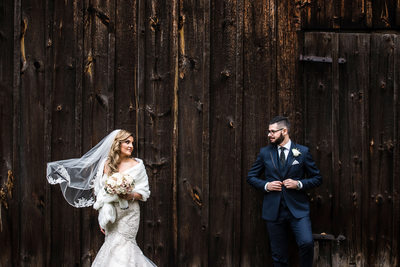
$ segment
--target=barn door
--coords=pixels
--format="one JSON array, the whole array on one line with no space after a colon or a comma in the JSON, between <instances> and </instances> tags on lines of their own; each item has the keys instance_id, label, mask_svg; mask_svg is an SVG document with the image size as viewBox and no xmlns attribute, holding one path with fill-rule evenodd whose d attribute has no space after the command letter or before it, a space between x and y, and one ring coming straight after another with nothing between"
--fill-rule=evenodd
<instances>
[{"instance_id":1,"label":"barn door","mask_svg":"<svg viewBox=\"0 0 400 267\"><path fill-rule=\"evenodd\" d=\"M324 181L322 186L310 194L312 210L311 216L316 240L317 266L360 266L364 265L397 266L399 223L399 146L397 141L399 137L399 105L398 100L399 88L399 36L394 34L314 33L305 33L303 47L300 59L304 115L304 124L305 142L309 147L323 175Z\"/></svg>"}]
</instances>

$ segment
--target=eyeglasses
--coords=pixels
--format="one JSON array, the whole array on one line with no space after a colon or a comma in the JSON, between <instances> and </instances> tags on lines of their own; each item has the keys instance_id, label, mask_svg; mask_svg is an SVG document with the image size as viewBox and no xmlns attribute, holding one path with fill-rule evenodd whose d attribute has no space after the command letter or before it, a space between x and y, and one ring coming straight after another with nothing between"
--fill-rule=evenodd
<instances>
[{"instance_id":1,"label":"eyeglasses","mask_svg":"<svg viewBox=\"0 0 400 267\"><path fill-rule=\"evenodd\" d=\"M279 131L283 130L285 128L279 128L281 129L273 130L268 130L267 132L268 136L270 134L274 134Z\"/></svg>"}]
</instances>

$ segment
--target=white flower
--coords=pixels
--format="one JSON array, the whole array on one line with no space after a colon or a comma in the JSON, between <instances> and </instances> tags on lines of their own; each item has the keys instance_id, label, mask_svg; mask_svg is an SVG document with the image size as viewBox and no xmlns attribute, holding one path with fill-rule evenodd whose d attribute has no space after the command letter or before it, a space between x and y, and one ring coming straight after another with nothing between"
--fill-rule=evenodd
<instances>
[{"instance_id":1,"label":"white flower","mask_svg":"<svg viewBox=\"0 0 400 267\"><path fill-rule=\"evenodd\" d=\"M128 174L124 175L124 177L129 184L133 184L134 180L133 177Z\"/></svg>"},{"instance_id":2,"label":"white flower","mask_svg":"<svg viewBox=\"0 0 400 267\"><path fill-rule=\"evenodd\" d=\"M121 186L123 183L123 177L118 177L116 182L117 186Z\"/></svg>"},{"instance_id":3,"label":"white flower","mask_svg":"<svg viewBox=\"0 0 400 267\"><path fill-rule=\"evenodd\" d=\"M116 185L116 181L113 179L107 179L106 182L106 184L112 186L110 187L114 187Z\"/></svg>"},{"instance_id":4,"label":"white flower","mask_svg":"<svg viewBox=\"0 0 400 267\"><path fill-rule=\"evenodd\" d=\"M294 157L296 157L300 155L301 155L301 153L297 148L293 148L292 151Z\"/></svg>"},{"instance_id":5,"label":"white flower","mask_svg":"<svg viewBox=\"0 0 400 267\"><path fill-rule=\"evenodd\" d=\"M111 177L112 179L117 180L122 178L122 175L119 173L118 172L114 173Z\"/></svg>"}]
</instances>

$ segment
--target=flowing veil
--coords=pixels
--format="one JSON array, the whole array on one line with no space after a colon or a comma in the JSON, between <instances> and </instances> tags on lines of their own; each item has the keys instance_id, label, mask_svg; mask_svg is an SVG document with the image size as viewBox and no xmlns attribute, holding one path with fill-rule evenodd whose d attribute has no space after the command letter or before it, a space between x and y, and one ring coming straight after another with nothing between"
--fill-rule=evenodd
<instances>
[{"instance_id":1,"label":"flowing veil","mask_svg":"<svg viewBox=\"0 0 400 267\"><path fill-rule=\"evenodd\" d=\"M50 184L60 184L61 190L68 203L73 206L79 208L92 206L95 202L93 189L97 173L102 164L107 157L112 144L117 134L121 130L115 130L105 137L95 146L80 158L69 159L51 162L47 163L47 179Z\"/></svg>"}]
</instances>

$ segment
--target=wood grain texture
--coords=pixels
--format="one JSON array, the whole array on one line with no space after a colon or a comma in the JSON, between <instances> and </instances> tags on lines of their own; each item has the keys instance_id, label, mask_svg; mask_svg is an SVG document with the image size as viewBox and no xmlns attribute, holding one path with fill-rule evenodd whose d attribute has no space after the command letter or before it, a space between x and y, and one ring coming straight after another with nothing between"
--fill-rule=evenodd
<instances>
[{"instance_id":1,"label":"wood grain texture","mask_svg":"<svg viewBox=\"0 0 400 267\"><path fill-rule=\"evenodd\" d=\"M241 183L240 171L236 172L240 166L236 166L237 162L236 158L241 156L237 145L238 139L236 128L241 127L241 119L238 114L238 96L242 92L236 81L242 70L237 64L236 54L240 45L237 41L237 35L241 30L241 24L238 20L241 5L239 1L211 1L211 15L213 19L210 28L211 36L219 36L211 40L210 81L211 86L210 103L210 190L209 198L212 208L210 208L209 249L209 266L236 266L234 261L236 241L241 232L235 232L235 227L240 219L240 213L235 204L239 195L234 195ZM226 182L222 177L230 177Z\"/></svg>"},{"instance_id":2,"label":"wood grain texture","mask_svg":"<svg viewBox=\"0 0 400 267\"><path fill-rule=\"evenodd\" d=\"M2 10L2 15L0 15L0 32L2 33L0 39L0 55L1 59L0 66L0 127L2 130L0 134L0 226L0 237L2 244L3 253L0 254L0 265L9 266L13 264L13 236L12 227L16 222L13 217L11 210L16 208L14 198L16 197L15 174L13 154L13 143L15 140L13 123L15 118L14 115L13 91L14 71L14 56L13 52L14 36L14 20L13 16L14 10L13 1L2 1L0 4L0 10ZM13 184L13 188L9 187Z\"/></svg>"},{"instance_id":3,"label":"wood grain texture","mask_svg":"<svg viewBox=\"0 0 400 267\"><path fill-rule=\"evenodd\" d=\"M354 1L346 0L336 0L332 1L320 0L300 0L297 5L301 8L301 12L300 12L302 28L310 30L320 30L339 29L354 30L393 29L398 29L399 13L399 2L394 0L380 0L376 1L368 0L358 0Z\"/></svg>"},{"instance_id":4,"label":"wood grain texture","mask_svg":"<svg viewBox=\"0 0 400 267\"><path fill-rule=\"evenodd\" d=\"M162 1L144 1L145 13L144 20L145 34L145 77L143 91L144 124L140 126L144 128L144 141L143 156L149 176L149 181L151 185L152 196L146 204L143 232L147 240L142 247L145 254L155 259L158 264L174 261L174 240L175 236L172 230L174 226L173 221L173 176L174 178L172 147L173 139L173 114L175 62L175 54L178 48L173 44L177 37L173 35L176 21L171 14L176 13L177 3L173 1L167 3Z\"/></svg>"},{"instance_id":5,"label":"wood grain texture","mask_svg":"<svg viewBox=\"0 0 400 267\"><path fill-rule=\"evenodd\" d=\"M393 123L395 106L394 72L394 52L395 36L387 34L382 35L374 33L371 37L371 74L369 99L370 125L369 133L370 139L370 146L369 155L371 163L369 169L370 178L369 183L369 191L370 197L367 208L369 213L374 215L369 223L368 234L368 252L370 262L380 262L383 264L395 264L388 250L378 248L391 247L391 243L390 238L393 232L393 214L392 207L393 186L392 182L394 168L393 164L394 134L395 127ZM379 227L384 223L387 227Z\"/></svg>"},{"instance_id":6,"label":"wood grain texture","mask_svg":"<svg viewBox=\"0 0 400 267\"><path fill-rule=\"evenodd\" d=\"M343 244L343 248L341 248L341 257L347 264L364 264L365 259L362 255L363 249L365 243L366 221L362 219L365 215L364 206L367 188L365 182L368 172L364 166L369 166L368 159L368 142L366 114L365 110L368 105L368 99L369 87L368 78L370 74L369 69L370 35L366 34L341 34L339 37L339 57L346 58L346 64L340 65L340 79L339 114L339 123L337 133L338 134L339 162L338 180L337 185L339 194L337 203L338 215L344 223L336 225L336 232L345 236L347 240Z\"/></svg>"},{"instance_id":7,"label":"wood grain texture","mask_svg":"<svg viewBox=\"0 0 400 267\"><path fill-rule=\"evenodd\" d=\"M45 60L45 50L43 34L45 30L45 17L41 15L45 7L43 2L39 4L34 4L27 1L21 1L22 25L21 47L22 61L22 67L20 71L20 87L15 89L19 91L20 98L19 107L21 122L19 126L20 128L17 136L18 140L18 163L19 169L16 177L19 181L20 190L19 199L21 205L19 211L21 213L19 222L20 234L20 243L19 254L17 258L17 264L23 266L42 266L46 263L43 254L47 240L42 239L42 234L50 229L45 229L44 216L43 217L44 207L45 186L46 181L42 179L30 179L30 177L45 177L44 168L39 168L44 161L44 130L43 123L39 124L38 122L43 122L44 118L44 96L45 80L46 80L43 63ZM30 144L36 144L31 147Z\"/></svg>"},{"instance_id":8,"label":"wood grain texture","mask_svg":"<svg viewBox=\"0 0 400 267\"><path fill-rule=\"evenodd\" d=\"M311 153L323 175L323 185L309 193L312 209L311 216L314 225L313 230L316 233L324 232L329 234L332 230L332 226L329 222L333 220L331 211L333 203L334 186L332 164L332 153L333 149L332 145L332 89L332 68L331 64L320 62L304 62L303 85L306 91L304 97L304 133L305 139L304 144L310 147ZM331 33L311 33L304 36L304 55L313 55L323 57L332 57L332 39L333 37Z\"/></svg>"},{"instance_id":9,"label":"wood grain texture","mask_svg":"<svg viewBox=\"0 0 400 267\"><path fill-rule=\"evenodd\" d=\"M123 2L100 0L44 2L6 0L0 4L0 126L0 189L13 177L13 197L7 196L1 205L0 266L90 266L105 238L98 229L97 212L90 208L78 210L66 204L58 187L48 185L44 175L47 161L81 156L114 128L126 129L136 134L135 156L144 159L149 177L151 198L141 205L141 222L137 240L145 255L161 266L270 266L271 258L265 222L261 218L262 194L249 186L244 180L261 147L266 145L268 121L275 115L287 115L292 122L291 139L308 146L323 176L323 186L309 192L313 230L315 237L315 266L398 266L399 240L399 120L399 71L398 1L344 0L327 1L321 0L288 1L264 0L184 1L132 0ZM294 238L290 250L292 266L299 266ZM323 62L299 60L300 55L328 60Z\"/></svg>"},{"instance_id":10,"label":"wood grain texture","mask_svg":"<svg viewBox=\"0 0 400 267\"><path fill-rule=\"evenodd\" d=\"M208 266L208 251L209 205L208 195L209 189L209 174L208 170L209 150L209 107L210 103L209 96L209 53L210 41L209 37L210 15L209 1L180 1L179 20L179 70L178 74L179 98L179 118L178 125L179 131L178 154L178 202L179 206L178 215L178 251L177 260L179 264L189 266Z\"/></svg>"}]
</instances>

